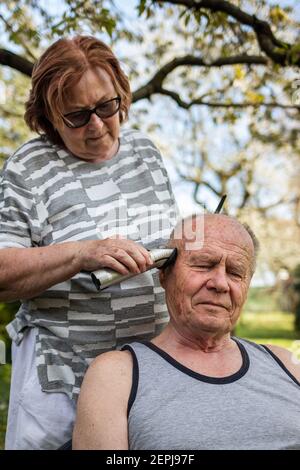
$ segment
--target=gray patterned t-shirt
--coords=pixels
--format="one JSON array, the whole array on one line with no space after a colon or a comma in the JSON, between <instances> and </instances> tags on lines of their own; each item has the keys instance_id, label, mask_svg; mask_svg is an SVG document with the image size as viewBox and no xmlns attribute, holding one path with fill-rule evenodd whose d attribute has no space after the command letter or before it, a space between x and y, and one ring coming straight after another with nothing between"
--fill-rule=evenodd
<instances>
[{"instance_id":1,"label":"gray patterned t-shirt","mask_svg":"<svg viewBox=\"0 0 300 470\"><path fill-rule=\"evenodd\" d=\"M46 246L71 241L101 239L118 234L142 243L147 249L164 246L175 223L177 214L173 196L159 152L150 140L139 132L131 130L121 131L119 152L112 159L103 163L90 163L77 158L69 152L40 138L33 139L19 149L6 163L2 171L0 186L0 248ZM9 335L18 345L22 340L24 330L29 327L38 327L36 350L39 380L44 391L64 392L74 399L78 394L84 373L89 363L100 353L117 348L129 341L150 338L157 334L166 321L167 313L163 290L160 286L157 273L150 271L98 293L88 273L79 273L71 279L50 288L43 293L23 302L15 318L7 327Z\"/></svg>"}]
</instances>

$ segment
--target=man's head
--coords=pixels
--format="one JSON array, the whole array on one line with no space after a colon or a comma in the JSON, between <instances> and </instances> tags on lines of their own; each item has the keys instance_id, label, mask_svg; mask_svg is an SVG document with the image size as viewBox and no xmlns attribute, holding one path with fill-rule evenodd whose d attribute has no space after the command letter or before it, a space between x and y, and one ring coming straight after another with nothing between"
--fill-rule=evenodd
<instances>
[{"instance_id":1,"label":"man's head","mask_svg":"<svg viewBox=\"0 0 300 470\"><path fill-rule=\"evenodd\" d=\"M187 218L181 222L181 230L175 229L170 242L170 247L177 247L178 253L177 259L174 265L162 271L160 275L161 284L166 289L166 298L172 324L176 330L186 336L195 337L205 334L214 336L225 334L232 330L238 319L246 299L249 286L254 270L258 243L252 231L233 218L218 214L206 214ZM195 241L190 239L193 232ZM177 238L180 232L182 239Z\"/></svg>"}]
</instances>

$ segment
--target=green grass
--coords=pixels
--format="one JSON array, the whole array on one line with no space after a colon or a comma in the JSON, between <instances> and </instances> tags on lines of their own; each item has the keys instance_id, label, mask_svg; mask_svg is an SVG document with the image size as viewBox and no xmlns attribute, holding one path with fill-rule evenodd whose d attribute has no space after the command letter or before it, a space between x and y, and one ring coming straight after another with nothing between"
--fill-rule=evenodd
<instances>
[{"instance_id":1,"label":"green grass","mask_svg":"<svg viewBox=\"0 0 300 470\"><path fill-rule=\"evenodd\" d=\"M276 312L253 313L255 312L244 312L241 317L236 329L236 335L259 343L269 343L279 345L290 349L294 341L300 339L300 335L294 331L294 315L289 313L284 313L274 311Z\"/></svg>"},{"instance_id":2,"label":"green grass","mask_svg":"<svg viewBox=\"0 0 300 470\"><path fill-rule=\"evenodd\" d=\"M279 295L278 291L274 291L272 288L260 287L250 288L249 293L248 291L247 301L244 307L244 312L255 312L259 313L268 312L272 312L280 310L278 299Z\"/></svg>"}]
</instances>

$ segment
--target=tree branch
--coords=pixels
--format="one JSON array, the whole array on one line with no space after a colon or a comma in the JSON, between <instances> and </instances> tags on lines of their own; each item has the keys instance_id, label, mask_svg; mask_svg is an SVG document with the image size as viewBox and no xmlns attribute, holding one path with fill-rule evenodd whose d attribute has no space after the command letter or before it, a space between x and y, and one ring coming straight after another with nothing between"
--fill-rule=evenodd
<instances>
[{"instance_id":1,"label":"tree branch","mask_svg":"<svg viewBox=\"0 0 300 470\"><path fill-rule=\"evenodd\" d=\"M293 46L290 44L282 42L275 37L268 22L263 20L258 19L255 15L251 15L247 13L231 3L225 0L152 0L152 4L171 4L185 7L188 9L195 11L203 9L207 9L213 12L222 12L234 18L240 23L248 26L252 28L256 35L258 43L262 51L276 63L281 65L281 66L294 65L300 66L300 53L296 59L291 54Z\"/></svg>"},{"instance_id":2,"label":"tree branch","mask_svg":"<svg viewBox=\"0 0 300 470\"><path fill-rule=\"evenodd\" d=\"M15 69L24 74L30 77L32 73L33 67L33 63L32 63L26 59L10 51L4 49L0 49L0 64L11 67L11 68Z\"/></svg>"},{"instance_id":3,"label":"tree branch","mask_svg":"<svg viewBox=\"0 0 300 470\"><path fill-rule=\"evenodd\" d=\"M264 57L260 56L250 56L246 54L223 58L222 57L210 63L206 62L201 58L188 55L173 60L166 64L150 79L148 83L135 91L132 95L132 103L136 102L142 99L149 98L154 94L161 94L171 97L181 108L188 109L194 105L200 105L217 108L239 108L252 107L257 108L261 106L272 108L276 107L284 109L300 109L300 105L286 105L278 103L253 103L249 102L239 103L229 103L209 102L202 99L196 99L189 102L183 101L177 93L163 88L162 84L166 77L175 69L180 66L191 66L218 67L237 64L245 64L266 65L268 60ZM29 77L31 76L34 64L22 57L10 51L4 49L0 49L0 64L8 66L17 70Z\"/></svg>"},{"instance_id":4,"label":"tree branch","mask_svg":"<svg viewBox=\"0 0 300 470\"><path fill-rule=\"evenodd\" d=\"M185 109L189 109L194 105L199 105L206 106L214 108L232 108L239 109L249 107L257 108L263 106L267 108L295 109L300 110L300 105L287 105L275 102L271 103L260 102L254 103L256 102L231 103L210 102L200 99L196 99L189 102L183 101L177 93L172 91L161 88L151 94L157 93L168 96L172 98L179 106Z\"/></svg>"},{"instance_id":5,"label":"tree branch","mask_svg":"<svg viewBox=\"0 0 300 470\"><path fill-rule=\"evenodd\" d=\"M264 214L265 214L265 212L280 205L285 204L290 204L294 202L294 201L290 199L286 199L286 197L281 197L283 198L278 199L278 201L267 205L265 206L260 206L258 200L257 203L256 210L261 213Z\"/></svg>"},{"instance_id":6,"label":"tree branch","mask_svg":"<svg viewBox=\"0 0 300 470\"><path fill-rule=\"evenodd\" d=\"M20 43L29 56L35 61L36 59L34 55L28 46L20 36L18 37ZM14 34L14 30L10 23L0 14L0 18L4 23L8 31L9 31Z\"/></svg>"},{"instance_id":7,"label":"tree branch","mask_svg":"<svg viewBox=\"0 0 300 470\"><path fill-rule=\"evenodd\" d=\"M219 191L214 188L208 181L203 180L202 182L201 180L201 185L203 185L207 187L209 189L216 195L219 197L221 197L223 193L221 192L223 191Z\"/></svg>"},{"instance_id":8,"label":"tree branch","mask_svg":"<svg viewBox=\"0 0 300 470\"><path fill-rule=\"evenodd\" d=\"M133 94L132 102L138 101L144 98L150 98L151 94L157 93L157 90L162 88L163 81L170 73L178 67L182 66L219 67L238 64L261 65L265 65L268 63L268 59L262 56L242 54L244 55L240 55L229 57L222 57L210 62L206 62L200 57L196 57L192 55L187 55L182 57L178 57L167 63L159 69L148 83L137 90Z\"/></svg>"},{"instance_id":9,"label":"tree branch","mask_svg":"<svg viewBox=\"0 0 300 470\"><path fill-rule=\"evenodd\" d=\"M181 108L188 109L194 105L200 105L217 108L238 108L252 107L256 108L263 106L270 108L295 109L300 109L300 105L287 105L275 102L267 103L254 102L234 103L227 103L211 102L205 101L201 98L186 102L182 100L179 94L173 91L163 88L163 83L167 76L178 67L183 66L219 67L238 64L261 65L265 65L269 62L267 58L261 56L244 54L230 57L221 57L209 63L204 61L202 58L188 55L182 57L176 58L162 66L149 81L147 84L134 91L132 95L132 101L133 103L142 99L150 99L151 96L155 94L161 94L171 97Z\"/></svg>"},{"instance_id":10,"label":"tree branch","mask_svg":"<svg viewBox=\"0 0 300 470\"><path fill-rule=\"evenodd\" d=\"M201 180L201 182L197 181L196 179L191 176L188 176L184 174L180 171L178 167L177 166L176 170L181 179L191 183L195 183L194 195L194 197L193 195L195 201L202 205L197 199L197 194L200 184L205 186L209 189L216 195L219 197L223 196L222 195L222 191L219 191L214 187L207 181L205 180Z\"/></svg>"},{"instance_id":11,"label":"tree branch","mask_svg":"<svg viewBox=\"0 0 300 470\"><path fill-rule=\"evenodd\" d=\"M12 117L19 118L23 118L23 114L19 113L14 112L16 111L6 109L2 106L0 106L0 109L1 117L9 118Z\"/></svg>"}]
</instances>

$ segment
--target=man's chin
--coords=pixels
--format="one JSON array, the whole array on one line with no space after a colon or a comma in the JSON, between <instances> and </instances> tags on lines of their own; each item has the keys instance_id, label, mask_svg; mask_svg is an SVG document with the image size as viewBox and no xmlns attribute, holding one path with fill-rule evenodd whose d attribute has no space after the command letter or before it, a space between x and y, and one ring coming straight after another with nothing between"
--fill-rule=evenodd
<instances>
[{"instance_id":1,"label":"man's chin","mask_svg":"<svg viewBox=\"0 0 300 470\"><path fill-rule=\"evenodd\" d=\"M213 333L230 331L231 327L231 324L228 316L223 316L211 314L207 313L209 314L203 315L202 316L200 320L199 318L198 325L198 331L209 332Z\"/></svg>"}]
</instances>

